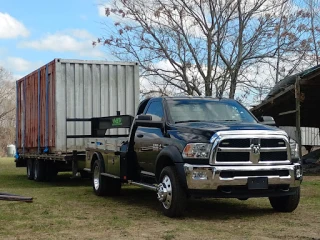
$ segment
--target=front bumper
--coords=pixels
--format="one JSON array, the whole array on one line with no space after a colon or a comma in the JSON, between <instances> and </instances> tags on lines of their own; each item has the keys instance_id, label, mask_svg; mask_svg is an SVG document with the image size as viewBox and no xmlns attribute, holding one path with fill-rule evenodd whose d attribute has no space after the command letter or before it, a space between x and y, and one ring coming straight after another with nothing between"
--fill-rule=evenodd
<instances>
[{"instance_id":1,"label":"front bumper","mask_svg":"<svg viewBox=\"0 0 320 240\"><path fill-rule=\"evenodd\" d=\"M271 166L266 165L262 166L222 166L200 165L183 164L187 183L188 190L217 190L226 187L248 187L248 179L263 177L268 179L268 187L273 187L280 186L284 189L294 188L299 187L302 180L302 176L299 176L298 169L302 172L300 164L284 165L275 165ZM277 175L278 172L282 174Z\"/></svg>"}]
</instances>

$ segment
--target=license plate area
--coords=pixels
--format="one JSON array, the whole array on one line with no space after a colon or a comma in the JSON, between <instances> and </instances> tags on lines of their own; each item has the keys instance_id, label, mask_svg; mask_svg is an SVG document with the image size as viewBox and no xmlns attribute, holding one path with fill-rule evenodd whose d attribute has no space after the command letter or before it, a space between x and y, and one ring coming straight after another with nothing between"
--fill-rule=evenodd
<instances>
[{"instance_id":1,"label":"license plate area","mask_svg":"<svg viewBox=\"0 0 320 240\"><path fill-rule=\"evenodd\" d=\"M249 190L268 189L268 178L266 177L255 177L253 178L248 178L248 183L247 181L248 187Z\"/></svg>"}]
</instances>

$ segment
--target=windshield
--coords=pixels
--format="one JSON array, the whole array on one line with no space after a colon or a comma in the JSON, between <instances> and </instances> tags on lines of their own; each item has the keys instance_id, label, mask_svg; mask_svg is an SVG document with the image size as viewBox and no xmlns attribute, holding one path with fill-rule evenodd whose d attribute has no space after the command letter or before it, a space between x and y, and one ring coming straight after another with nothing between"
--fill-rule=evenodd
<instances>
[{"instance_id":1,"label":"windshield","mask_svg":"<svg viewBox=\"0 0 320 240\"><path fill-rule=\"evenodd\" d=\"M228 102L224 101L201 99L171 99L167 101L169 112L171 118L175 123L188 122L235 122L256 123L256 121L248 111L247 109L246 109L236 101L232 101Z\"/></svg>"}]
</instances>

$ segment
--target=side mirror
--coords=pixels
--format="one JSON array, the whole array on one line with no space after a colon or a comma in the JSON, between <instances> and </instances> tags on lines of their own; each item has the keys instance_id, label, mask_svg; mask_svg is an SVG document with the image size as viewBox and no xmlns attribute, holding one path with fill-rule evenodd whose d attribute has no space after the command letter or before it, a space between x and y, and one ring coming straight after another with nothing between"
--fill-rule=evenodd
<instances>
[{"instance_id":1,"label":"side mirror","mask_svg":"<svg viewBox=\"0 0 320 240\"><path fill-rule=\"evenodd\" d=\"M165 123L162 121L152 121L152 116L150 115L138 115L135 120L135 123L136 127L145 127L158 128L162 130L164 130Z\"/></svg>"},{"instance_id":2,"label":"side mirror","mask_svg":"<svg viewBox=\"0 0 320 240\"><path fill-rule=\"evenodd\" d=\"M276 126L276 124L273 117L269 116L261 116L258 120L263 124L272 126Z\"/></svg>"}]
</instances>

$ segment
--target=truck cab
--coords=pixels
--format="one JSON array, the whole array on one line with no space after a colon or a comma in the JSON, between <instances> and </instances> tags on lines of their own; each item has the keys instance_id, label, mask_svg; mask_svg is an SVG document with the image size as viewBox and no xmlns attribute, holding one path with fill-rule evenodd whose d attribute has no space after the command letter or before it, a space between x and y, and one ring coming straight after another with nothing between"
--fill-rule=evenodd
<instances>
[{"instance_id":1,"label":"truck cab","mask_svg":"<svg viewBox=\"0 0 320 240\"><path fill-rule=\"evenodd\" d=\"M127 127L127 139L117 137L100 144L95 143L87 151L86 170L93 174L93 189L97 195L114 194L119 192L122 183L129 183L144 187L155 191L165 216L175 217L183 214L188 198L195 196L200 197L237 198L242 200L254 197L268 197L273 208L278 211L292 212L298 206L300 197L300 184L302 180L302 169L297 160L292 156L288 137L286 133L273 126L267 125L260 122L243 106L236 100L189 97L161 97L147 99L141 102L138 108L137 113L126 126L120 127Z\"/></svg>"}]
</instances>

